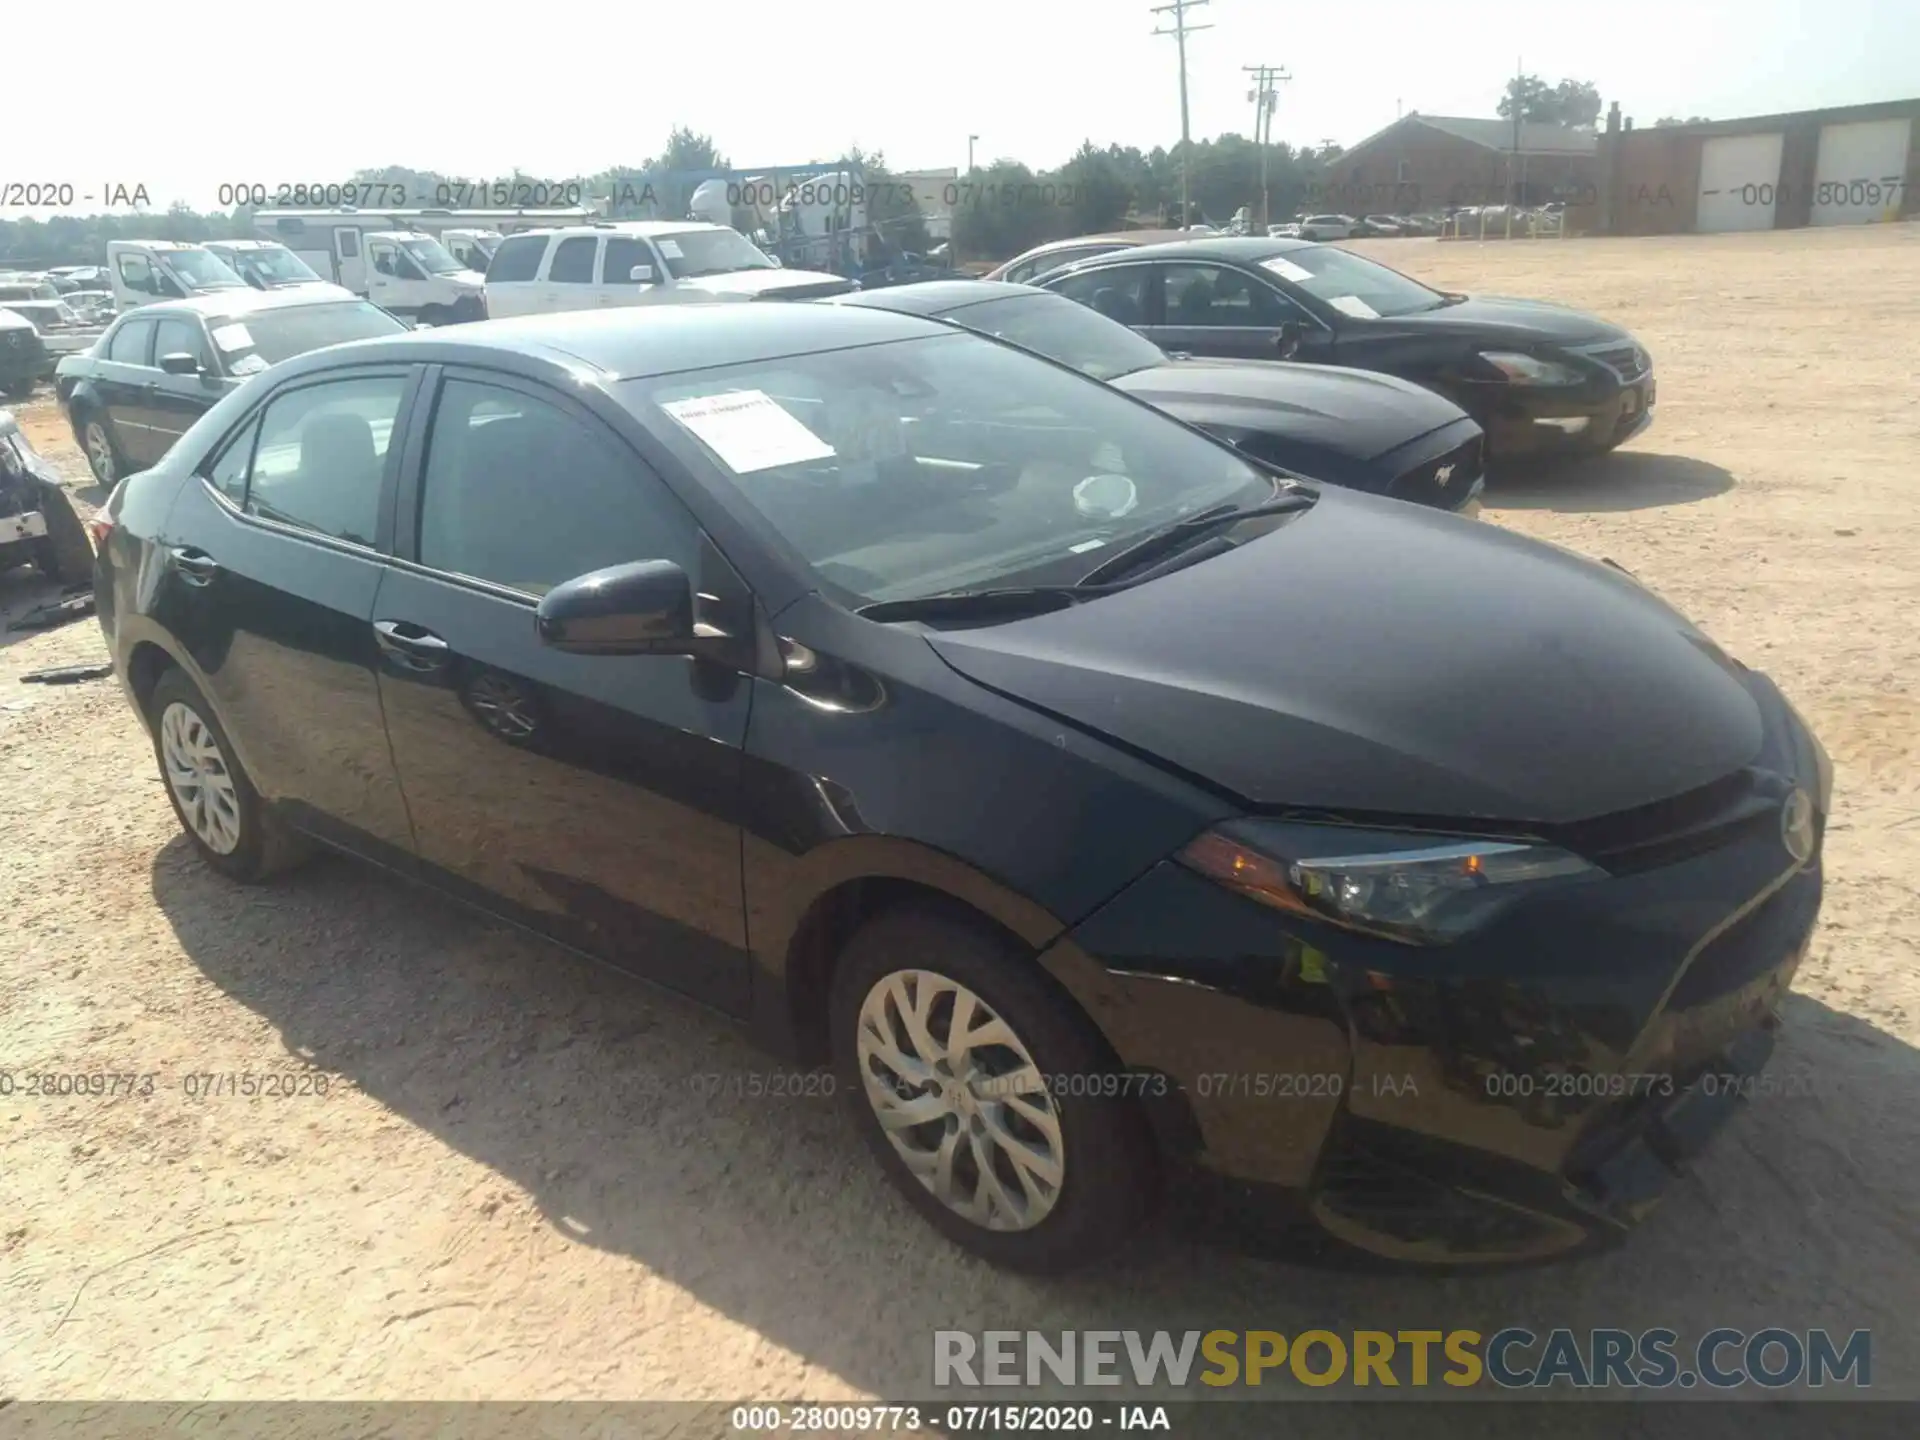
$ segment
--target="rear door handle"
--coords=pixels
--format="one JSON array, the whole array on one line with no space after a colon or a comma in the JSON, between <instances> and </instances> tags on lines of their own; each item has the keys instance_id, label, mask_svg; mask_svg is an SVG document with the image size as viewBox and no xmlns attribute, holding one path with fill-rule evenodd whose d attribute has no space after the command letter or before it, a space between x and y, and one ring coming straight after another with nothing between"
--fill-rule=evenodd
<instances>
[{"instance_id":1,"label":"rear door handle","mask_svg":"<svg viewBox=\"0 0 1920 1440\"><path fill-rule=\"evenodd\" d=\"M380 620L373 623L377 642L386 654L412 669L427 670L438 668L450 657L451 649L445 640L422 627L407 621Z\"/></svg>"},{"instance_id":2,"label":"rear door handle","mask_svg":"<svg viewBox=\"0 0 1920 1440\"><path fill-rule=\"evenodd\" d=\"M192 547L175 547L169 551L169 557L173 566L187 583L201 587L209 583L219 574L220 567L208 553Z\"/></svg>"}]
</instances>

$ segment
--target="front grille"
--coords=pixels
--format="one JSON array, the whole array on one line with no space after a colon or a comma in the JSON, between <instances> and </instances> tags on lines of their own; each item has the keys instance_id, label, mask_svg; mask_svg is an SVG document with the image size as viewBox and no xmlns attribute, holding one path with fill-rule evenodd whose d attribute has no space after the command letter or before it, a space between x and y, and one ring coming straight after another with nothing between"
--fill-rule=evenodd
<instances>
[{"instance_id":1,"label":"front grille","mask_svg":"<svg viewBox=\"0 0 1920 1440\"><path fill-rule=\"evenodd\" d=\"M1776 829L1787 788L1783 779L1745 767L1703 787L1643 807L1561 827L1553 838L1565 847L1600 864L1616 876L1652 869L1723 847L1749 833Z\"/></svg>"},{"instance_id":2,"label":"front grille","mask_svg":"<svg viewBox=\"0 0 1920 1440\"><path fill-rule=\"evenodd\" d=\"M1635 344L1624 344L1585 351L1588 357L1608 367L1624 382L1631 383L1644 377L1650 371L1650 359L1646 352Z\"/></svg>"},{"instance_id":3,"label":"front grille","mask_svg":"<svg viewBox=\"0 0 1920 1440\"><path fill-rule=\"evenodd\" d=\"M1483 437L1476 435L1473 439L1437 457L1423 461L1396 478L1388 488L1388 493L1395 498L1447 508L1451 508L1470 491L1483 470ZM1444 471L1446 477L1443 483L1440 477Z\"/></svg>"}]
</instances>

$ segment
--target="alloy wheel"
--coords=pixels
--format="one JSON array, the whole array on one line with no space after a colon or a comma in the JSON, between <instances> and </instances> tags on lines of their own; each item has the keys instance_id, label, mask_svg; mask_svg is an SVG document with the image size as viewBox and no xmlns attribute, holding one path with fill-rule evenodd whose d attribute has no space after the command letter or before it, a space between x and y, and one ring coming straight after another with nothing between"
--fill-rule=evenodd
<instances>
[{"instance_id":1,"label":"alloy wheel","mask_svg":"<svg viewBox=\"0 0 1920 1440\"><path fill-rule=\"evenodd\" d=\"M111 487L116 481L112 441L102 421L95 419L88 421L84 428L84 445L89 464L96 478L102 485Z\"/></svg>"},{"instance_id":2,"label":"alloy wheel","mask_svg":"<svg viewBox=\"0 0 1920 1440\"><path fill-rule=\"evenodd\" d=\"M920 1183L951 1212L992 1231L1022 1231L1042 1223L1060 1198L1065 1159L1060 1112L1024 1042L985 1000L961 983L927 970L902 970L883 976L869 991L858 1014L856 1050L865 1096L893 1149Z\"/></svg>"},{"instance_id":3,"label":"alloy wheel","mask_svg":"<svg viewBox=\"0 0 1920 1440\"><path fill-rule=\"evenodd\" d=\"M211 728L191 707L177 701L168 704L161 715L161 746L166 778L192 834L219 855L233 854L241 840L239 798L233 776Z\"/></svg>"}]
</instances>

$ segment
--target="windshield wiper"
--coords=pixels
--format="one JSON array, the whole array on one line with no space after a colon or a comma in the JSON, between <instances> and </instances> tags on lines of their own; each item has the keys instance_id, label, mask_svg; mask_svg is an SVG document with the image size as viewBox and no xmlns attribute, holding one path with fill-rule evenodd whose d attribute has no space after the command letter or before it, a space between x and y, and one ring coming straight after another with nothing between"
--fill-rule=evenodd
<instances>
[{"instance_id":1,"label":"windshield wiper","mask_svg":"<svg viewBox=\"0 0 1920 1440\"><path fill-rule=\"evenodd\" d=\"M854 611L860 617L884 623L900 620L990 618L997 615L1011 616L1063 608L1119 587L1063 585L963 589L869 604Z\"/></svg>"},{"instance_id":2,"label":"windshield wiper","mask_svg":"<svg viewBox=\"0 0 1920 1440\"><path fill-rule=\"evenodd\" d=\"M1295 513L1311 507L1319 497L1309 489L1289 487L1271 499L1251 506L1239 507L1226 503L1209 507L1154 531L1113 554L1085 573L1078 586L1101 586L1155 559L1172 554L1209 531L1238 521L1265 516Z\"/></svg>"}]
</instances>

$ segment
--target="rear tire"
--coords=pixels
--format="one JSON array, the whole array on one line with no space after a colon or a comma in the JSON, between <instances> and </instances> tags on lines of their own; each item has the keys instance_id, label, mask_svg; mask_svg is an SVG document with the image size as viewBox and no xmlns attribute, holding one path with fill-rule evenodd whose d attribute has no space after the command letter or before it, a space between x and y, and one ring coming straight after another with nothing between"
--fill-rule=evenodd
<instances>
[{"instance_id":1,"label":"rear tire","mask_svg":"<svg viewBox=\"0 0 1920 1440\"><path fill-rule=\"evenodd\" d=\"M102 486L110 491L126 473L126 466L109 423L103 414L88 410L82 412L77 425L78 437L95 479Z\"/></svg>"},{"instance_id":2,"label":"rear tire","mask_svg":"<svg viewBox=\"0 0 1920 1440\"><path fill-rule=\"evenodd\" d=\"M999 1266L1032 1273L1060 1273L1085 1266L1118 1248L1150 1211L1158 1190L1155 1156L1143 1116L1120 1084L1096 1029L1008 940L962 916L903 906L871 919L848 943L836 967L831 1002L832 1050L839 1082L858 1125L890 1179L924 1217L956 1244ZM1016 1075L1045 1080L1038 1089L1015 1082Z\"/></svg>"},{"instance_id":3,"label":"rear tire","mask_svg":"<svg viewBox=\"0 0 1920 1440\"><path fill-rule=\"evenodd\" d=\"M259 883L291 868L310 855L310 847L271 816L236 757L209 703L183 671L169 667L156 683L148 704L155 754L164 786L186 836L205 863L224 876L242 883Z\"/></svg>"},{"instance_id":4,"label":"rear tire","mask_svg":"<svg viewBox=\"0 0 1920 1440\"><path fill-rule=\"evenodd\" d=\"M48 532L37 544L36 563L44 575L63 586L76 586L84 582L91 585L94 573L95 555L91 541L71 500L62 489L42 490L40 509Z\"/></svg>"}]
</instances>

